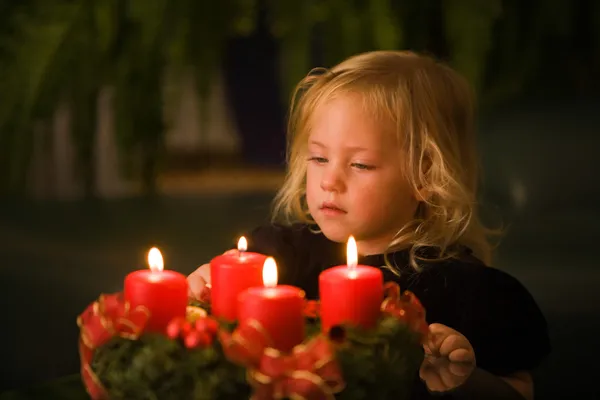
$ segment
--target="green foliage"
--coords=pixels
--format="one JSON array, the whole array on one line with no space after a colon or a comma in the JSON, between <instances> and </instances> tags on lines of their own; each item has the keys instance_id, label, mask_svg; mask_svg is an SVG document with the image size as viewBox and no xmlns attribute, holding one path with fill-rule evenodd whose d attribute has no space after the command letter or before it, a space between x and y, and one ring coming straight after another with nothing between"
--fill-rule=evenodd
<instances>
[{"instance_id":1,"label":"green foliage","mask_svg":"<svg viewBox=\"0 0 600 400\"><path fill-rule=\"evenodd\" d=\"M394 17L391 0L373 0L369 2L369 24L372 28L373 34L373 47L382 50L391 50L403 48L403 36L402 27L399 23L398 19Z\"/></svg>"},{"instance_id":2,"label":"green foliage","mask_svg":"<svg viewBox=\"0 0 600 400\"><path fill-rule=\"evenodd\" d=\"M268 17L271 33L280 42L280 77L284 95L287 100L298 81L307 73L311 65L311 42L314 25L323 17L323 5L316 0L294 1L267 0L269 13Z\"/></svg>"},{"instance_id":3,"label":"green foliage","mask_svg":"<svg viewBox=\"0 0 600 400\"><path fill-rule=\"evenodd\" d=\"M60 94L56 94L57 81L61 79L59 71L65 62L60 53L74 24L65 24L63 19L75 20L80 8L76 4L62 3L50 8L38 0L30 2L30 7L15 9L13 14L6 21L12 34L2 38L2 62L0 66L0 91L2 95L2 107L0 107L0 134L7 145L0 150L4 175L1 180L9 191L18 191L24 184L33 138L33 131L36 121L49 115Z\"/></svg>"},{"instance_id":4,"label":"green foliage","mask_svg":"<svg viewBox=\"0 0 600 400\"><path fill-rule=\"evenodd\" d=\"M96 126L96 103L99 91L104 79L103 66L107 65L101 46L107 46L105 42L109 34L105 16L110 13L110 7L114 2L97 0L61 1L50 1L32 0L30 7L16 10L9 22L13 34L4 38L0 90L7 95L0 110L0 134L14 137L13 146L8 147L7 158L11 164L5 170L9 175L4 177L12 188L24 185L33 138L33 126L42 122L49 124L57 106L66 103L70 106L72 135L84 180L88 180L94 175L93 166L94 135ZM93 181L87 187L93 187Z\"/></svg>"},{"instance_id":5,"label":"green foliage","mask_svg":"<svg viewBox=\"0 0 600 400\"><path fill-rule=\"evenodd\" d=\"M476 89L480 89L486 66L487 56L493 45L492 36L494 24L501 14L502 4L501 0L488 0L484 2L477 0L448 0L443 3L444 13L445 30L449 44L452 63L457 70L461 71Z\"/></svg>"},{"instance_id":6,"label":"green foliage","mask_svg":"<svg viewBox=\"0 0 600 400\"><path fill-rule=\"evenodd\" d=\"M214 77L221 65L228 40L233 37L251 35L257 27L259 10L258 0L230 0L214 1L180 0L22 0L0 2L0 168L0 186L17 190L25 185L36 125L48 124L58 106L67 104L72 114L72 132L80 169L89 191L93 191L94 140L98 94L104 86L114 89L115 122L126 170L143 181L149 192L153 191L164 153L164 137L169 121L164 114L164 104L177 100L183 77L192 71L199 95L207 97ZM514 0L421 0L316 0L294 1L267 0L264 4L268 28L279 44L282 95L286 103L296 83L314 66L331 66L354 53L378 49L411 49L419 51L437 51L470 80L484 100L501 100L517 93L535 78L535 71L541 67L542 52L548 40L564 41L574 30L576 3L568 0L536 0L529 2ZM599 14L597 2L591 2L590 21L596 48L600 47L599 24L593 22ZM211 117L205 108L200 108L202 122Z\"/></svg>"},{"instance_id":7,"label":"green foliage","mask_svg":"<svg viewBox=\"0 0 600 400\"><path fill-rule=\"evenodd\" d=\"M196 88L201 98L205 98L210 94L211 84L221 65L228 39L232 37L249 35L255 30L257 19L257 0L225 0L218 2L187 0L178 0L169 4L172 21L169 30L165 35L164 45L166 50L166 58L169 68L167 72L169 93L167 94L168 102L176 107L183 81L188 75L189 71L193 73ZM200 123L207 124L210 117L205 102L200 102Z\"/></svg>"},{"instance_id":8,"label":"green foliage","mask_svg":"<svg viewBox=\"0 0 600 400\"><path fill-rule=\"evenodd\" d=\"M326 67L331 67L335 64L343 60L347 56L361 52L369 48L369 36L366 30L368 19L364 17L368 11L364 2L337 0L328 1L328 6L325 10L325 17L319 24L319 28L322 32L319 39L322 41L323 49L322 57Z\"/></svg>"},{"instance_id":9,"label":"green foliage","mask_svg":"<svg viewBox=\"0 0 600 400\"><path fill-rule=\"evenodd\" d=\"M171 340L161 334L147 334L135 341L116 337L96 350L91 366L109 394L111 399L195 399L199 400L240 398L248 398L252 390L247 383L245 369L229 362L225 357L218 341L208 348L186 349L179 340ZM415 334L407 329L406 325L396 319L390 317L382 319L374 331L363 331L352 328L345 328L345 344L339 348L336 354L346 385L344 390L336 395L338 399L353 400L393 398L399 400L408 399L423 358L423 351ZM320 325L318 320L307 321L307 337L320 334ZM236 325L221 325L223 329L233 330Z\"/></svg>"},{"instance_id":10,"label":"green foliage","mask_svg":"<svg viewBox=\"0 0 600 400\"><path fill-rule=\"evenodd\" d=\"M111 399L158 399L173 400L186 399L209 400L229 399L236 395L241 396L236 398L248 398L250 392L245 380L245 373L244 369L226 361L218 343L211 347L188 350L178 341L174 341L161 334L148 334L135 341L124 339L117 336L96 351L92 364L92 368L103 383Z\"/></svg>"},{"instance_id":11,"label":"green foliage","mask_svg":"<svg viewBox=\"0 0 600 400\"><path fill-rule=\"evenodd\" d=\"M392 317L382 319L376 329L376 333L349 329L347 333L348 346L338 351L337 355L346 383L346 389L336 397L343 400L359 400L371 398L378 399L409 399L414 382L418 379L418 372L424 356L423 351L415 334L407 329L403 323Z\"/></svg>"},{"instance_id":12,"label":"green foliage","mask_svg":"<svg viewBox=\"0 0 600 400\"><path fill-rule=\"evenodd\" d=\"M285 99L289 98L295 86L315 65L313 57L315 52L314 43L318 41L323 50L317 53L325 67L330 67L348 57L355 54L375 49L398 49L402 47L403 41L402 24L393 9L393 2L389 0L351 0L332 0L325 2L313 0L302 2L285 2L270 0L268 10L271 30L274 36L279 39L281 53L280 57L282 88Z\"/></svg>"},{"instance_id":13,"label":"green foliage","mask_svg":"<svg viewBox=\"0 0 600 400\"><path fill-rule=\"evenodd\" d=\"M130 162L137 161L135 165L131 164L127 166L130 173L140 177L145 191L150 194L154 192L158 165L164 152L163 139L164 126L163 119L162 84L164 76L165 57L163 43L164 38L173 22L171 11L166 0L154 1L151 5L141 0L130 0L119 9L117 19L121 35L116 40L121 41L119 51L114 52L112 84L114 88L115 124L120 150L130 157L122 157ZM132 157L133 153L138 157Z\"/></svg>"},{"instance_id":14,"label":"green foliage","mask_svg":"<svg viewBox=\"0 0 600 400\"><path fill-rule=\"evenodd\" d=\"M546 60L548 44L554 49L570 46L569 42L564 40L573 34L575 15L575 3L568 0L536 0L524 3L518 0L502 0L502 13L495 23L492 39L492 52L485 60L486 83L479 88L482 100L490 105L512 98L533 83L544 68L543 64Z\"/></svg>"}]
</instances>

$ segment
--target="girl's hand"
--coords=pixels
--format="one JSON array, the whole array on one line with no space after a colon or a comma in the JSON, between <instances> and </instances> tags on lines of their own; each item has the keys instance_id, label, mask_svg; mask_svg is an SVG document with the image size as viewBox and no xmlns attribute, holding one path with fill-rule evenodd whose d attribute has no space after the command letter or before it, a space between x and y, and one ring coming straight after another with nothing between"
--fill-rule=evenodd
<instances>
[{"instance_id":1,"label":"girl's hand","mask_svg":"<svg viewBox=\"0 0 600 400\"><path fill-rule=\"evenodd\" d=\"M437 357L426 355L420 368L420 377L425 383L430 392L446 392L456 388L463 384L469 377L474 369L474 364L470 363L462 363L452 362L446 357Z\"/></svg>"},{"instance_id":2,"label":"girl's hand","mask_svg":"<svg viewBox=\"0 0 600 400\"><path fill-rule=\"evenodd\" d=\"M190 299L201 300L201 296L203 291L205 287L211 283L210 274L210 264L204 264L198 268L187 277L188 283L188 295ZM237 252L237 250L233 249L225 252L224 254L227 254L231 252Z\"/></svg>"},{"instance_id":3,"label":"girl's hand","mask_svg":"<svg viewBox=\"0 0 600 400\"><path fill-rule=\"evenodd\" d=\"M196 300L200 300L203 291L206 286L210 284L210 264L204 264L198 268L187 277L188 285L188 298Z\"/></svg>"},{"instance_id":4,"label":"girl's hand","mask_svg":"<svg viewBox=\"0 0 600 400\"><path fill-rule=\"evenodd\" d=\"M420 371L420 376L426 383L429 389L435 391L444 391L461 384L473 370L476 364L476 359L474 349L466 337L459 332L447 326L435 323L429 326L430 334L424 346L426 356ZM522 370L508 376L496 377L490 374L490 376L499 382L506 383L525 399L530 400L534 399L534 390L532 376L528 371ZM436 357L446 358L450 362L444 363L442 359L436 361ZM499 391L504 390L505 384L497 387Z\"/></svg>"},{"instance_id":5,"label":"girl's hand","mask_svg":"<svg viewBox=\"0 0 600 400\"><path fill-rule=\"evenodd\" d=\"M457 331L445 325L434 323L429 326L430 333L428 339L424 344L424 348L426 355L420 369L420 377L426 384L430 391L438 392L442 392L450 390L462 384L467 378L475 365L475 354L472 346L466 337Z\"/></svg>"},{"instance_id":6,"label":"girl's hand","mask_svg":"<svg viewBox=\"0 0 600 400\"><path fill-rule=\"evenodd\" d=\"M475 353L472 346L466 337L459 332L447 326L437 323L429 325L430 335L424 346L425 353L430 356L446 357L452 362L458 362L471 363L475 364Z\"/></svg>"}]
</instances>

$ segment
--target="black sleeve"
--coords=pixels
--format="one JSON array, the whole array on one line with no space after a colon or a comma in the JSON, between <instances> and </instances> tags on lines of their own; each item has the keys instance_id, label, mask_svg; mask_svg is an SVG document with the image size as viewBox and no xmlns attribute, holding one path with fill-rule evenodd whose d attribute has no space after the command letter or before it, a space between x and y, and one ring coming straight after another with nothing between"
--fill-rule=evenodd
<instances>
[{"instance_id":1,"label":"black sleeve","mask_svg":"<svg viewBox=\"0 0 600 400\"><path fill-rule=\"evenodd\" d=\"M305 243L306 229L302 226L264 225L257 228L245 235L248 241L248 251L261 253L274 258L277 264L278 270L278 280L280 284L288 284L297 285L299 280L299 275L301 271L301 266L306 262L306 250L309 244Z\"/></svg>"},{"instance_id":2,"label":"black sleeve","mask_svg":"<svg viewBox=\"0 0 600 400\"><path fill-rule=\"evenodd\" d=\"M482 272L482 277L477 296L482 300L475 307L472 336L470 340L475 350L478 366L497 375L508 375L520 370L533 370L541 363L550 352L551 348L547 323L540 309L527 289L515 278L501 271L487 267Z\"/></svg>"}]
</instances>

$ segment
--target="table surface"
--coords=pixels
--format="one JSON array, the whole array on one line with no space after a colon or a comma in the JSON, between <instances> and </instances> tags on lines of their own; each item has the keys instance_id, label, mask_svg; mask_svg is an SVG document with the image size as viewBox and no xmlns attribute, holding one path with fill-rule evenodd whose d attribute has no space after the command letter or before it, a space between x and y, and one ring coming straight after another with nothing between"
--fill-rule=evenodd
<instances>
[{"instance_id":1,"label":"table surface","mask_svg":"<svg viewBox=\"0 0 600 400\"><path fill-rule=\"evenodd\" d=\"M467 400L475 399L498 400L522 400L521 396L508 385L501 380L482 370L467 364L451 363L446 358L427 357L421 372L421 378L417 383L414 389L413 400L430 399L444 399ZM6 392L0 396L0 400L42 399L47 400L59 399L64 400L85 400L89 398L82 383L80 374L74 374L19 390Z\"/></svg>"},{"instance_id":2,"label":"table surface","mask_svg":"<svg viewBox=\"0 0 600 400\"><path fill-rule=\"evenodd\" d=\"M69 400L90 400L86 392L79 374L70 375L54 380L46 382L23 389L6 392L0 395L0 400L14 400L37 399L45 399L52 400L56 399Z\"/></svg>"}]
</instances>

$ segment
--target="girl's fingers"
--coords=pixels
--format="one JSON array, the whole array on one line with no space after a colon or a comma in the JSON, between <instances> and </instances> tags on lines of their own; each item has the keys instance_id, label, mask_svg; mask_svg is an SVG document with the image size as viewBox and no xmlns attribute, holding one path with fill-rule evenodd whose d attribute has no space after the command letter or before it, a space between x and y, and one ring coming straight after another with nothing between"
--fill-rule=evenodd
<instances>
[{"instance_id":1,"label":"girl's fingers","mask_svg":"<svg viewBox=\"0 0 600 400\"><path fill-rule=\"evenodd\" d=\"M475 361L474 354L472 350L463 348L458 348L458 349L451 351L448 357L451 362L456 363L470 363Z\"/></svg>"},{"instance_id":2,"label":"girl's fingers","mask_svg":"<svg viewBox=\"0 0 600 400\"><path fill-rule=\"evenodd\" d=\"M430 334L427 342L425 343L424 348L426 353L440 356L447 357L453 362L473 362L475 358L473 349L467 338L454 330L442 324L432 324L429 326L430 330Z\"/></svg>"},{"instance_id":3,"label":"girl's fingers","mask_svg":"<svg viewBox=\"0 0 600 400\"><path fill-rule=\"evenodd\" d=\"M435 369L430 365L424 363L420 369L419 373L421 380L425 382L428 389L433 392L441 392L445 391L444 385L441 378Z\"/></svg>"},{"instance_id":4,"label":"girl's fingers","mask_svg":"<svg viewBox=\"0 0 600 400\"><path fill-rule=\"evenodd\" d=\"M446 389L455 388L460 381L460 377L453 375L448 366L452 363L448 363L439 369L438 373L443 384Z\"/></svg>"},{"instance_id":5,"label":"girl's fingers","mask_svg":"<svg viewBox=\"0 0 600 400\"><path fill-rule=\"evenodd\" d=\"M193 299L200 300L201 295L205 287L210 284L210 266L205 264L197 269L188 276L188 293L189 297Z\"/></svg>"},{"instance_id":6,"label":"girl's fingers","mask_svg":"<svg viewBox=\"0 0 600 400\"><path fill-rule=\"evenodd\" d=\"M191 298L198 300L200 299L202 291L207 284L205 280L200 276L197 276L190 280L188 277L189 284L188 285L188 296Z\"/></svg>"},{"instance_id":7,"label":"girl's fingers","mask_svg":"<svg viewBox=\"0 0 600 400\"><path fill-rule=\"evenodd\" d=\"M448 357L453 361L470 361L466 359L460 357L465 357L465 353L472 353L472 348L469 342L464 336L456 334L450 334L444 338L441 342L439 349L440 355Z\"/></svg>"},{"instance_id":8,"label":"girl's fingers","mask_svg":"<svg viewBox=\"0 0 600 400\"><path fill-rule=\"evenodd\" d=\"M464 377L468 376L472 372L474 367L473 364L469 363L455 362L453 362L449 364L449 368L452 374L456 376L464 378Z\"/></svg>"}]
</instances>

